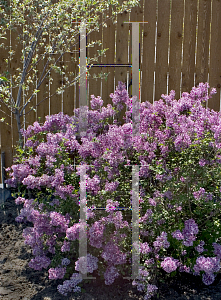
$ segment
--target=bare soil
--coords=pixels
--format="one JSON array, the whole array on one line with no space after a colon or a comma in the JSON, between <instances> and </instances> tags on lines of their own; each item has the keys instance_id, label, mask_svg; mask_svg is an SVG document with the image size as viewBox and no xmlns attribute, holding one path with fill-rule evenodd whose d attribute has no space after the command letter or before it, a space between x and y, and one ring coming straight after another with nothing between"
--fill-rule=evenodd
<instances>
[{"instance_id":1,"label":"bare soil","mask_svg":"<svg viewBox=\"0 0 221 300\"><path fill-rule=\"evenodd\" d=\"M132 281L121 279L115 280L114 284L110 286L106 286L103 281L97 279L86 283L82 282L82 286L86 291L85 293L77 294L72 293L67 296L63 296L58 293L57 288L58 284L62 284L63 280L49 280L47 270L40 271L36 271L28 267L28 263L33 257L31 247L24 244L24 239L22 236L23 229L28 226L32 226L32 223L25 224L16 222L15 219L22 207L16 205L12 197L5 201L4 209L0 209L0 300L72 300L76 299L87 300L106 300L110 299L127 300L143 300L143 293L137 291L136 287L132 287ZM159 298L153 296L152 300L161 299L176 300L210 300L221 299L221 274L218 274L214 283L210 286L205 286L202 282L200 278L192 275L183 274L178 278L174 278L167 281L159 286Z\"/></svg>"}]
</instances>

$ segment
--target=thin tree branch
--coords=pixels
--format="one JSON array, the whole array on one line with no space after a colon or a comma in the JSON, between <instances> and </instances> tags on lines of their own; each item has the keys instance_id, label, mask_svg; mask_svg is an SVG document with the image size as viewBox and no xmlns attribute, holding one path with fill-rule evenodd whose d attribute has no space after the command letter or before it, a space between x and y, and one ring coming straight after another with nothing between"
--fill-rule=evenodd
<instances>
[{"instance_id":1,"label":"thin tree branch","mask_svg":"<svg viewBox=\"0 0 221 300\"><path fill-rule=\"evenodd\" d=\"M7 113L0 109L0 111L7 115L8 117L12 117L11 116L7 114Z\"/></svg>"},{"instance_id":2,"label":"thin tree branch","mask_svg":"<svg viewBox=\"0 0 221 300\"><path fill-rule=\"evenodd\" d=\"M54 95L58 94L57 90L55 93L51 95L46 97L42 100L30 110L27 112L21 115L20 116L20 117L25 115L29 113L30 112L42 102L50 97L54 96ZM80 77L79 75L65 87L63 88L67 88L71 86L71 84L75 83L76 82L77 82ZM88 68L91 69L91 66Z\"/></svg>"},{"instance_id":3,"label":"thin tree branch","mask_svg":"<svg viewBox=\"0 0 221 300\"><path fill-rule=\"evenodd\" d=\"M26 75L26 71L32 57L36 47L38 41L43 31L43 29L41 29L41 25L42 26L44 21L48 14L47 12L47 14L44 19L43 19L39 28L38 31L35 36L36 40L32 42L31 49L29 52L28 57L25 59L23 60L25 61L24 64L22 75L21 81L20 82L19 89L17 97L16 106L19 106L20 104L21 98L22 86Z\"/></svg>"},{"instance_id":4,"label":"thin tree branch","mask_svg":"<svg viewBox=\"0 0 221 300\"><path fill-rule=\"evenodd\" d=\"M42 102L50 97L51 97L57 94L59 92L56 91L55 93L51 95L46 97L37 104L30 110L28 112L24 113L21 115L20 116L20 117L25 115L29 113L30 112ZM70 83L70 84L78 81L76 80L80 77L78 76Z\"/></svg>"},{"instance_id":5,"label":"thin tree branch","mask_svg":"<svg viewBox=\"0 0 221 300\"><path fill-rule=\"evenodd\" d=\"M10 111L10 106L7 104L1 99L0 100L1 104L2 102ZM11 112L13 112L12 109Z\"/></svg>"},{"instance_id":6,"label":"thin tree branch","mask_svg":"<svg viewBox=\"0 0 221 300\"><path fill-rule=\"evenodd\" d=\"M43 54L41 58L32 66L30 70L26 72L26 75L30 72L39 61L49 52L47 50L47 52ZM76 37L80 34L79 33L78 31L73 37L75 38ZM102 22L104 23L112 17L107 17L109 18L105 19L106 20ZM87 34L88 35L94 31L96 30L94 28L92 31ZM76 43L72 45L72 47L77 45L78 43L77 41ZM66 38L64 35L64 40ZM66 51L65 53L67 53Z\"/></svg>"},{"instance_id":7,"label":"thin tree branch","mask_svg":"<svg viewBox=\"0 0 221 300\"><path fill-rule=\"evenodd\" d=\"M51 71L52 67L51 67L42 79L42 77L49 62L49 60L48 58L46 65L45 63L44 69L38 83L37 88L38 89L46 77L49 73ZM26 107L30 102L34 96L35 94L33 93L32 95L23 107L19 115L21 118L21 116L26 114L27 113L23 114L22 113ZM27 72L24 77L24 71L24 70L27 65L28 56L26 60L25 66L23 70L23 74L21 82L22 82L23 85L24 79L24 78L27 74ZM53 47L52 45L53 50L50 54L50 58L54 51L54 50L57 44L55 41ZM54 65L58 62L65 53L64 51L57 60ZM45 98L35 106L33 108L34 108L39 105L42 101L50 97L47 97ZM34 49L36 48L37 42L39 40L40 36L39 36L35 44ZM21 94L21 85L19 89L20 94ZM73 80L70 84L75 82L77 80ZM20 97L20 95L19 95L18 95L16 105L18 102L18 97ZM50 96L52 96L58 93L56 92ZM105 19L105 21L111 18L110 16L109 18ZM33 49L31 49L29 53L30 54ZM44 20L42 20L42 22L41 27L42 25ZM91 31L91 32L95 31L95 29ZM65 35L65 33L63 36L64 39ZM30 56L29 60L29 62L31 58ZM39 28L38 33L40 29L41 28ZM31 110L29 112L33 110L32 108ZM77 32L76 37L78 34ZM69 84L67 87L70 86ZM32 45L34 43L33 41ZM76 42L75 46L77 44ZM29 69L28 73L30 71ZM43 32L43 29L42 30ZM36 35L37 37L37 34ZM32 46L33 48L33 45Z\"/></svg>"},{"instance_id":8,"label":"thin tree branch","mask_svg":"<svg viewBox=\"0 0 221 300\"><path fill-rule=\"evenodd\" d=\"M46 77L50 72L52 68L52 67L49 69L43 78L42 80L42 77L49 62L49 59L48 59L44 67L44 70L42 71L41 78L39 80L39 84L38 82L37 89L38 89ZM30 101L31 101L35 94L33 93L32 95L23 107L20 113L20 116L22 116L22 113ZM59 57L54 64L55 66L56 64L66 52L63 52ZM53 50L50 54L50 58L53 53L57 43L55 42L53 46L52 45ZM48 98L47 96L45 99L44 99L40 102L38 103L40 103L44 100ZM72 83L76 82L75 81L75 80L71 82ZM36 107L35 105L33 108ZM90 66L89 70L91 68ZM30 109L29 113L31 111Z\"/></svg>"},{"instance_id":9,"label":"thin tree branch","mask_svg":"<svg viewBox=\"0 0 221 300\"><path fill-rule=\"evenodd\" d=\"M33 93L32 95L23 107L20 113L20 117L23 111L30 102L34 96L35 94ZM41 80L40 78L38 85L37 84L37 89L39 88L42 83L49 72L51 71L52 67L51 67L47 73L45 75L41 82L40 81ZM41 79L42 78L44 72L47 65L46 63L44 70L43 70L42 74ZM56 64L59 59L64 55L64 53L62 54L61 55L55 63Z\"/></svg>"},{"instance_id":10,"label":"thin tree branch","mask_svg":"<svg viewBox=\"0 0 221 300\"><path fill-rule=\"evenodd\" d=\"M32 69L28 69L30 70L26 72L26 75L34 68L36 64L38 64L41 59L42 61L42 57L43 59L48 52L46 52L46 54L45 52L35 64L34 62L34 65L30 68Z\"/></svg>"}]
</instances>

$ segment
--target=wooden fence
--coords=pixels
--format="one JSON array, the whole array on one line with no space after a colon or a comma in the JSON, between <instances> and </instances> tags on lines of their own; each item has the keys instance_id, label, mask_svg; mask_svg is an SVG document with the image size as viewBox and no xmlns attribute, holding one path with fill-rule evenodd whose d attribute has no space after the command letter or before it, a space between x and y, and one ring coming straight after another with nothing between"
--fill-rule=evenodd
<instances>
[{"instance_id":1,"label":"wooden fence","mask_svg":"<svg viewBox=\"0 0 221 300\"><path fill-rule=\"evenodd\" d=\"M102 46L95 45L95 48L87 48L87 57L93 57L99 49L109 48L106 53L106 57L99 57L97 64L132 64L131 53L131 35L132 25L123 21L148 21L148 24L140 24L140 46L141 102L159 100L162 94L166 94L172 89L176 91L176 99L180 98L182 92L189 92L193 86L197 86L199 82L209 82L210 86L217 88L217 94L209 101L208 106L216 111L220 111L221 62L221 41L220 37L221 27L221 1L217 0L140 0L141 7L132 8L131 13L124 13L118 15L117 24L107 21L107 27L100 26L99 32L93 32L87 35L87 43L93 40L102 40ZM50 97L64 81L62 76L53 72L53 83L45 82L31 104L25 110L26 115L22 119L22 127L26 128L40 117L42 124L45 120L45 116L62 112L69 115L73 115L73 109L79 107L79 89L77 84L67 89L63 94ZM92 67L89 72L91 76L87 79L88 89L88 101L91 99L89 95L101 96L104 101L104 106L113 101L109 96L115 89L119 81L125 82L128 88L131 77L131 67L103 67ZM16 122L12 113L2 104L0 108L0 118L5 117L8 124L0 123L0 151L5 153L5 167L11 166L18 136ZM78 73L79 55L77 45L74 52L66 53L61 63L68 62L68 71L73 71L76 77ZM10 74L16 74L16 68L21 67L20 58L16 57L10 63ZM7 56L6 51L0 49L0 75L4 70L4 60ZM101 79L93 79L93 75L102 72L109 73L107 80ZM17 35L12 31L6 42L13 44ZM38 105L36 111L28 112L31 106L36 105L47 96L49 97ZM43 70L43 61L38 67L39 71ZM131 97L131 85L128 90ZM75 61L71 61L71 57L75 57ZM16 88L12 93L16 95ZM99 20L102 21L102 13Z\"/></svg>"}]
</instances>

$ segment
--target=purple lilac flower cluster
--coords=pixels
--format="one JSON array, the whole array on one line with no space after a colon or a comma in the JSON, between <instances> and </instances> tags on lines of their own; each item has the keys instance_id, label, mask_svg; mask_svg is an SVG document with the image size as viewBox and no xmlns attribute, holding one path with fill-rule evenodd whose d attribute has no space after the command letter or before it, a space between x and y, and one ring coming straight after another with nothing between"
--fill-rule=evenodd
<instances>
[{"instance_id":1,"label":"purple lilac flower cluster","mask_svg":"<svg viewBox=\"0 0 221 300\"><path fill-rule=\"evenodd\" d=\"M79 273L75 273L71 276L70 280L65 280L62 285L58 285L57 290L58 288L59 293L65 296L67 296L68 292L80 292L81 290L81 289L78 285L83 279L82 280L82 275Z\"/></svg>"},{"instance_id":2,"label":"purple lilac flower cluster","mask_svg":"<svg viewBox=\"0 0 221 300\"><path fill-rule=\"evenodd\" d=\"M138 291L146 291L144 297L145 300L147 300L151 298L155 293L158 289L159 288L155 285L154 285L147 283L148 281L148 277L150 274L145 268L141 267L139 269L139 273L137 277L132 283L133 286L137 286Z\"/></svg>"},{"instance_id":3,"label":"purple lilac flower cluster","mask_svg":"<svg viewBox=\"0 0 221 300\"><path fill-rule=\"evenodd\" d=\"M172 236L178 240L183 240L183 245L189 247L189 246L193 246L193 241L197 240L196 239L196 235L198 234L199 230L197 225L193 219L188 219L190 220L185 221L185 227L181 234L180 230L177 230L172 233Z\"/></svg>"},{"instance_id":4,"label":"purple lilac flower cluster","mask_svg":"<svg viewBox=\"0 0 221 300\"><path fill-rule=\"evenodd\" d=\"M87 257L80 257L75 263L75 270L80 272L84 274L88 273L87 272L91 273L98 268L97 261L98 263L98 258L94 257L90 254L87 254Z\"/></svg>"},{"instance_id":5,"label":"purple lilac flower cluster","mask_svg":"<svg viewBox=\"0 0 221 300\"><path fill-rule=\"evenodd\" d=\"M213 283L216 275L214 273L218 272L220 269L220 258L216 257L207 257L201 256L197 258L196 263L194 267L194 271L195 271L194 275L199 275L200 270L205 272L202 277L202 280L205 285L209 285Z\"/></svg>"},{"instance_id":6,"label":"purple lilac flower cluster","mask_svg":"<svg viewBox=\"0 0 221 300\"><path fill-rule=\"evenodd\" d=\"M160 236L158 237L157 238L155 242L153 242L153 245L157 253L161 248L165 248L165 249L169 248L170 244L171 243L167 241L167 234L166 232L162 232Z\"/></svg>"},{"instance_id":7,"label":"purple lilac flower cluster","mask_svg":"<svg viewBox=\"0 0 221 300\"><path fill-rule=\"evenodd\" d=\"M176 270L178 266L179 260L175 259L171 257L168 257L164 258L163 262L161 262L161 266L164 270L165 271L168 273L170 273Z\"/></svg>"}]
</instances>

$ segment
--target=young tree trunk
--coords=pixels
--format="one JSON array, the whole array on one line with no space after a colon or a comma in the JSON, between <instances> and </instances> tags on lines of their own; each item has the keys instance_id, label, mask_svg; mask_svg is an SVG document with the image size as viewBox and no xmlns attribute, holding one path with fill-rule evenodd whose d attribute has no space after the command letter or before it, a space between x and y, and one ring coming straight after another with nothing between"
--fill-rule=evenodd
<instances>
[{"instance_id":1,"label":"young tree trunk","mask_svg":"<svg viewBox=\"0 0 221 300\"><path fill-rule=\"evenodd\" d=\"M19 141L20 147L24 148L23 147L23 137L20 131L21 127L20 118L18 109L15 110L15 115L17 123L17 127L19 136Z\"/></svg>"}]
</instances>

